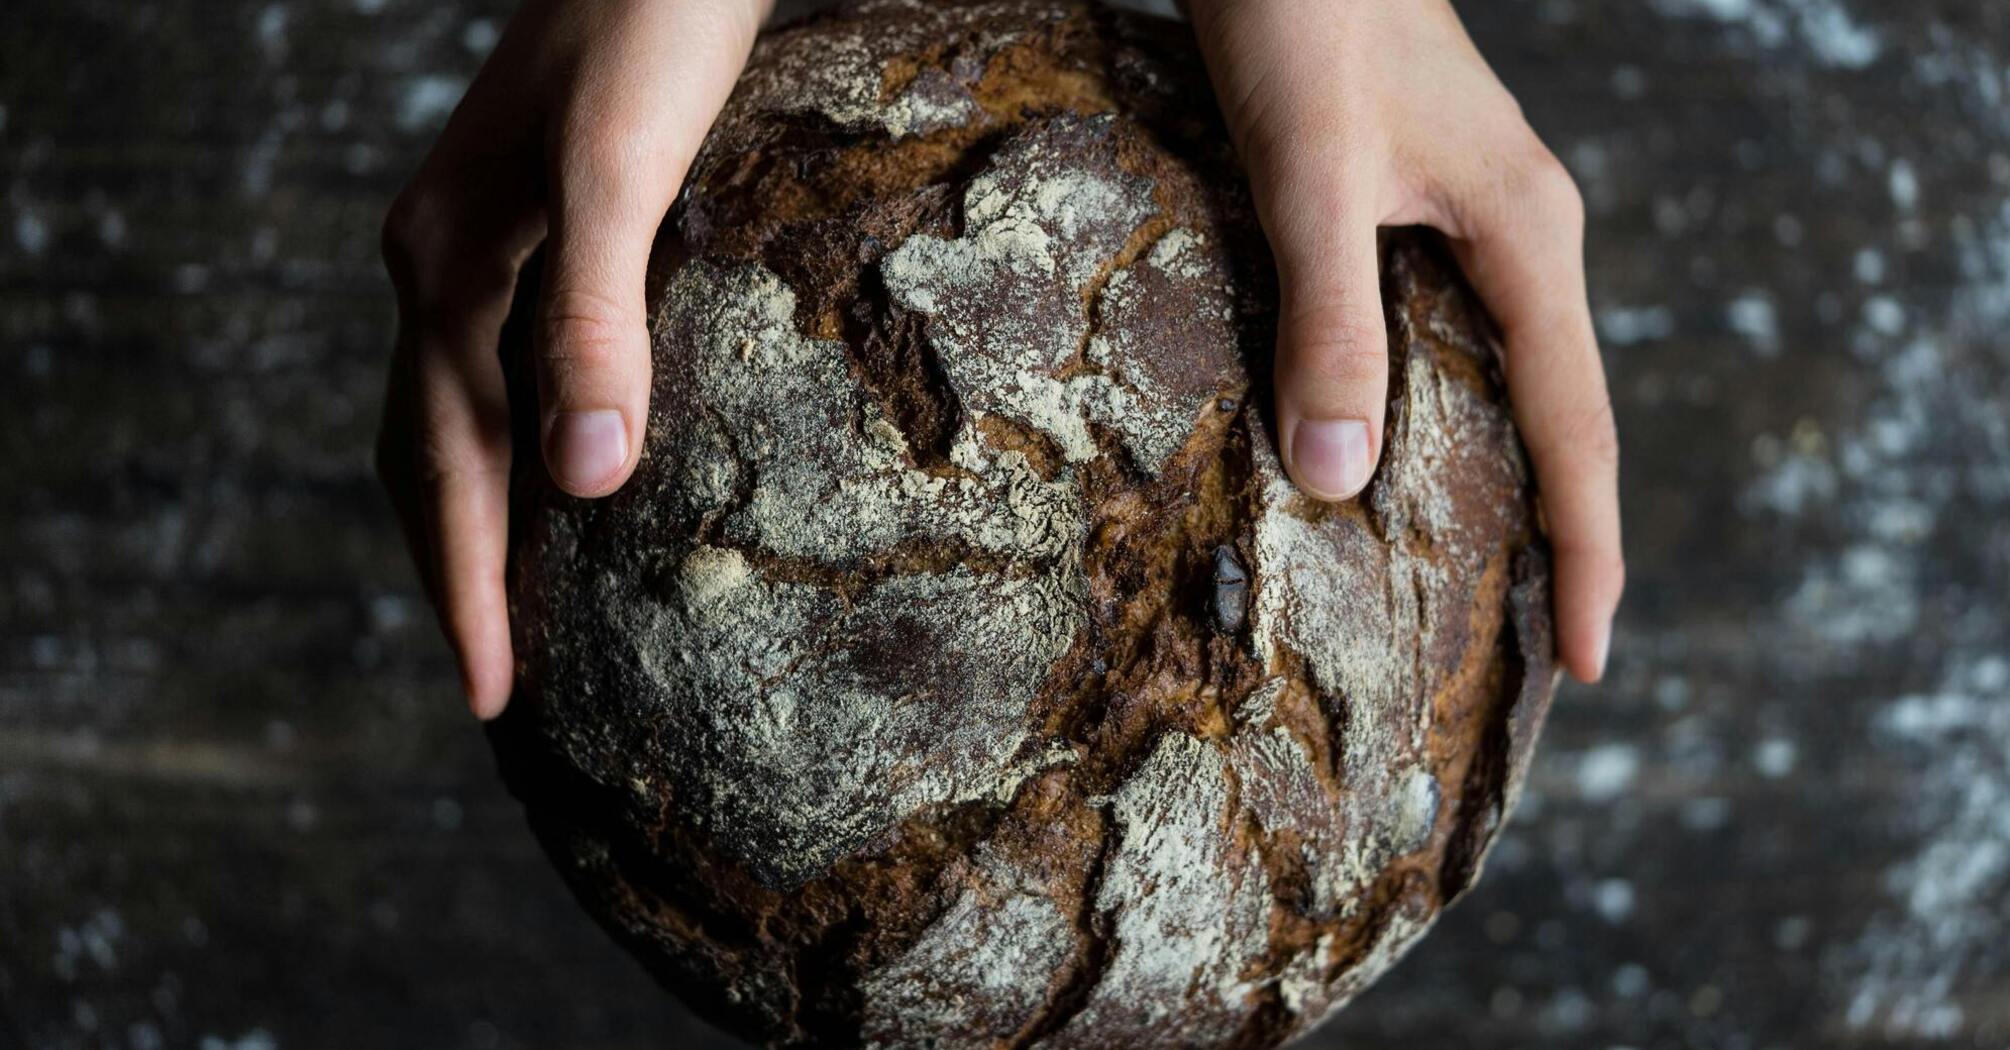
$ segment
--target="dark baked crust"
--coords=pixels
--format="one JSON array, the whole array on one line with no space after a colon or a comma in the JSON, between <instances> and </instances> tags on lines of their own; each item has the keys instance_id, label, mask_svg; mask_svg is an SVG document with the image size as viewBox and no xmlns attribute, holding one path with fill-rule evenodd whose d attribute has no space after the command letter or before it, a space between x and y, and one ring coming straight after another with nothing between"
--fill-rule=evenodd
<instances>
[{"instance_id":1,"label":"dark baked crust","mask_svg":"<svg viewBox=\"0 0 2010 1050\"><path fill-rule=\"evenodd\" d=\"M588 504L556 494L528 454L514 481L510 591L520 668L516 698L491 731L503 770L545 845L588 908L675 991L722 1025L769 1044L839 1046L1271 1046L1305 1030L1386 968L1470 882L1515 793L1554 680L1545 555L1486 320L1432 235L1399 231L1383 242L1393 375L1383 464L1363 498L1335 508L1298 497L1271 452L1266 369L1275 310L1269 260L1194 55L1179 28L1086 6L1016 0L956 5L883 0L765 37L663 231L650 279L657 355L648 443L636 477L616 496Z\"/></svg>"}]
</instances>

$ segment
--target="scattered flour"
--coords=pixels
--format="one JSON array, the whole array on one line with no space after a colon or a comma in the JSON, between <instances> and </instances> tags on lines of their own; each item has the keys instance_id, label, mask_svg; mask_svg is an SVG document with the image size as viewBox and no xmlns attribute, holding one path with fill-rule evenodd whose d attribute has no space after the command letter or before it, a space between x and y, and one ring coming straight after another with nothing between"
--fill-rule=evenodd
<instances>
[{"instance_id":1,"label":"scattered flour","mask_svg":"<svg viewBox=\"0 0 2010 1050\"><path fill-rule=\"evenodd\" d=\"M1609 347L1624 347L1669 338L1675 331L1673 314L1666 306L1636 307L1607 306L1599 310L1596 319L1597 328L1601 342Z\"/></svg>"},{"instance_id":2,"label":"scattered flour","mask_svg":"<svg viewBox=\"0 0 2010 1050\"><path fill-rule=\"evenodd\" d=\"M1731 301L1726 310L1727 322L1732 331L1745 338L1758 353L1766 357L1776 356L1780 350L1779 329L1775 307L1769 296L1760 291L1751 289Z\"/></svg>"},{"instance_id":3,"label":"scattered flour","mask_svg":"<svg viewBox=\"0 0 2010 1050\"><path fill-rule=\"evenodd\" d=\"M1589 802L1605 802L1619 797L1632 789L1640 768L1640 755L1632 745L1614 742L1597 745L1583 754L1578 763L1576 784L1580 795Z\"/></svg>"},{"instance_id":4,"label":"scattered flour","mask_svg":"<svg viewBox=\"0 0 2010 1050\"><path fill-rule=\"evenodd\" d=\"M413 78L405 87L398 100L396 120L400 128L408 132L419 132L434 128L443 122L465 93L468 85L464 79L448 75L430 74Z\"/></svg>"},{"instance_id":5,"label":"scattered flour","mask_svg":"<svg viewBox=\"0 0 2010 1050\"><path fill-rule=\"evenodd\" d=\"M1653 7L1664 15L1676 17L1705 17L1724 24L1742 27L1760 47L1774 51L1796 41L1824 65L1850 69L1866 69L1882 55L1885 45L1877 33L1861 25L1840 0L1651 0Z\"/></svg>"},{"instance_id":6,"label":"scattered flour","mask_svg":"<svg viewBox=\"0 0 2010 1050\"><path fill-rule=\"evenodd\" d=\"M23 207L17 212L14 225L15 241L22 251L31 256L39 256L47 247L51 238L48 227L41 214L32 208Z\"/></svg>"},{"instance_id":7,"label":"scattered flour","mask_svg":"<svg viewBox=\"0 0 2010 1050\"><path fill-rule=\"evenodd\" d=\"M2010 661L1995 653L1956 655L1940 691L1897 698L1884 708L1875 725L1880 744L1920 754L1908 767L1926 770L1918 803L1907 810L1921 844L1916 853L1885 873L1893 908L1875 915L1857 940L1828 961L1853 989L1844 1015L1847 1027L1895 1040L1948 1037L1959 1033L1965 1016L1963 976L2001 972L2010 962L2010 920L2001 903L2010 896Z\"/></svg>"}]
</instances>

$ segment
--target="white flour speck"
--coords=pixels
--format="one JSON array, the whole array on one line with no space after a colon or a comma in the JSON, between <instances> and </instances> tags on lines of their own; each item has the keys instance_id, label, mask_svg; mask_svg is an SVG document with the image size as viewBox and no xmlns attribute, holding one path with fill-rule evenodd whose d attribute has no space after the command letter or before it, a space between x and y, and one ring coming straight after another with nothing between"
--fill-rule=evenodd
<instances>
[{"instance_id":1,"label":"white flour speck","mask_svg":"<svg viewBox=\"0 0 2010 1050\"><path fill-rule=\"evenodd\" d=\"M437 74L417 77L408 83L399 97L396 119L399 126L406 131L419 131L441 123L457 104L467 88L467 83L462 78Z\"/></svg>"},{"instance_id":2,"label":"white flour speck","mask_svg":"<svg viewBox=\"0 0 2010 1050\"><path fill-rule=\"evenodd\" d=\"M1761 774L1772 779L1780 779L1791 775L1797 764L1799 750L1792 740L1779 737L1771 737L1761 742L1754 753L1753 762Z\"/></svg>"},{"instance_id":3,"label":"white flour speck","mask_svg":"<svg viewBox=\"0 0 2010 1050\"><path fill-rule=\"evenodd\" d=\"M1626 346L1668 338L1674 331L1673 313L1666 306L1622 307L1600 308L1596 317L1598 333L1602 342L1613 347Z\"/></svg>"},{"instance_id":4,"label":"white flour speck","mask_svg":"<svg viewBox=\"0 0 2010 1050\"><path fill-rule=\"evenodd\" d=\"M1897 300L1889 296L1879 295L1871 298L1864 303L1863 310L1864 321L1869 328L1881 335L1896 336L1903 332L1906 324L1906 312Z\"/></svg>"},{"instance_id":5,"label":"white flour speck","mask_svg":"<svg viewBox=\"0 0 2010 1050\"><path fill-rule=\"evenodd\" d=\"M1593 747L1581 756L1578 763L1576 781L1578 791L1585 800L1592 802L1604 802L1618 797L1631 789L1639 772L1640 760L1637 750L1631 745L1620 743L1605 743Z\"/></svg>"},{"instance_id":6,"label":"white flour speck","mask_svg":"<svg viewBox=\"0 0 2010 1050\"><path fill-rule=\"evenodd\" d=\"M1758 46L1772 51L1797 42L1823 64L1848 69L1863 69L1873 64L1883 52L1883 40L1873 31L1858 23L1838 0L1653 0L1653 6L1664 15L1675 17L1705 17L1726 25L1741 27Z\"/></svg>"},{"instance_id":7,"label":"white flour speck","mask_svg":"<svg viewBox=\"0 0 2010 1050\"><path fill-rule=\"evenodd\" d=\"M1917 206L1920 194L1919 182L1912 164L1901 157L1891 163L1888 174L1889 191L1894 204L1902 210L1909 211Z\"/></svg>"},{"instance_id":8,"label":"white flour speck","mask_svg":"<svg viewBox=\"0 0 2010 1050\"><path fill-rule=\"evenodd\" d=\"M1761 356L1772 357L1780 350L1778 323L1775 307L1770 297L1762 291L1748 290L1731 301L1726 308L1726 320L1731 330L1744 337Z\"/></svg>"},{"instance_id":9,"label":"white flour speck","mask_svg":"<svg viewBox=\"0 0 2010 1050\"><path fill-rule=\"evenodd\" d=\"M20 248L30 255L40 255L48 245L49 233L47 225L37 212L28 208L23 208L16 214L15 227L15 239Z\"/></svg>"},{"instance_id":10,"label":"white flour speck","mask_svg":"<svg viewBox=\"0 0 2010 1050\"><path fill-rule=\"evenodd\" d=\"M1600 881L1593 890L1593 904L1599 915L1607 922L1617 924L1625 922L1633 914L1635 906L1635 892L1632 883L1623 879L1606 879Z\"/></svg>"},{"instance_id":11,"label":"white flour speck","mask_svg":"<svg viewBox=\"0 0 2010 1050\"><path fill-rule=\"evenodd\" d=\"M1883 254L1875 248L1863 248L1856 253L1853 263L1854 274L1859 282L1866 285L1880 284L1885 278L1886 266Z\"/></svg>"},{"instance_id":12,"label":"white flour speck","mask_svg":"<svg viewBox=\"0 0 2010 1050\"><path fill-rule=\"evenodd\" d=\"M1853 990L1844 1020L1853 1029L1876 1032L1891 1040L1944 1038L1958 1031L1964 1016L1956 983L1966 974L2002 972L2010 923L2000 903L2010 895L2010 664L2001 655L1954 654L1937 691L1900 697L1885 706L1875 723L1877 743L1921 756L1910 767L1921 771L1917 801L1903 809L1920 846L1884 873L1889 905L1871 920L1855 942L1836 951L1827 961L1831 970L1848 975Z\"/></svg>"}]
</instances>

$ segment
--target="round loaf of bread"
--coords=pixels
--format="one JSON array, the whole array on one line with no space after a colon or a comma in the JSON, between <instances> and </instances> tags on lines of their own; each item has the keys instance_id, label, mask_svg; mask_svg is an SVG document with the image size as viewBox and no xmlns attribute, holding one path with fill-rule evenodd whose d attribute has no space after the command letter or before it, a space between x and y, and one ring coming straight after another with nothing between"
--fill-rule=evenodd
<instances>
[{"instance_id":1,"label":"round loaf of bread","mask_svg":"<svg viewBox=\"0 0 2010 1050\"><path fill-rule=\"evenodd\" d=\"M1267 374L1276 320L1274 277L1246 189L1184 27L1068 2L879 0L764 36L660 236L649 278L655 368L646 448L632 481L598 502L568 499L547 482L528 433L513 484L510 589L519 673L516 696L492 733L506 778L584 905L675 992L716 1023L767 1045L849 1047L1265 1047L1306 1031L1388 967L1468 885L1513 800L1554 683L1547 559L1487 320L1433 235L1396 231L1382 241L1391 369L1384 457L1361 498L1328 506L1297 493L1276 459ZM522 360L526 325L514 324L504 352Z\"/></svg>"}]
</instances>

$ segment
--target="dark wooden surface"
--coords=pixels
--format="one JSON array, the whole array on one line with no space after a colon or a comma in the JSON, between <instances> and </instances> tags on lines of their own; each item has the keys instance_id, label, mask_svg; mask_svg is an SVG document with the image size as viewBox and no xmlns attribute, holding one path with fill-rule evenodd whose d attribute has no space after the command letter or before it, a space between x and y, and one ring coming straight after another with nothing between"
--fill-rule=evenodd
<instances>
[{"instance_id":1,"label":"dark wooden surface","mask_svg":"<svg viewBox=\"0 0 2010 1050\"><path fill-rule=\"evenodd\" d=\"M2010 615L2010 7L1991 0L1499 0L1461 5L1484 49L1588 190L1591 277L1626 449L1626 515L1633 574L1607 687L1564 692L1522 811L1480 886L1399 969L1311 1042L1320 1047L1877 1047L2010 1045ZM380 213L494 38L501 3L22 0L0 17L0 700L0 1048L721 1047L583 919L539 854L454 693L450 669L366 465L392 315L374 250Z\"/></svg>"}]
</instances>

